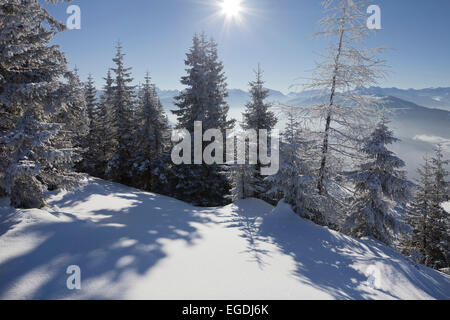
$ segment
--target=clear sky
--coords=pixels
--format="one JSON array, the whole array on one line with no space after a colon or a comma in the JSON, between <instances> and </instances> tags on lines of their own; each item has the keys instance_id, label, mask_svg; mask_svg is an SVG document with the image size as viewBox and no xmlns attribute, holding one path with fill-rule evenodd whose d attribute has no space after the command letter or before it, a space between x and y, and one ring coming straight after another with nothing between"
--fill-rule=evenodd
<instances>
[{"instance_id":1,"label":"clear sky","mask_svg":"<svg viewBox=\"0 0 450 320\"><path fill-rule=\"evenodd\" d=\"M225 24L225 18L217 14L220 9L216 0L76 0L71 3L80 6L82 15L81 30L69 30L57 36L54 42L60 45L67 57L72 68L76 64L84 81L88 73L92 73L98 85L103 85L102 78L113 64L111 60L115 52L115 42L120 39L127 54L125 64L132 67L136 82L142 81L146 70L150 71L154 82L162 89L181 89L179 79L184 73L184 59L194 33L204 31L215 38L219 45L219 55L224 64L230 88L246 89L248 81L253 79L253 71L259 61L265 71L267 87L287 93L291 85L297 83L299 77L307 77L317 57L315 53L325 46L324 40L314 39L310 36L318 30L317 21L324 15L319 0L243 0L243 6L248 9L242 16L242 22ZM383 28L368 43L374 46L384 45L391 48L384 56L391 68L392 73L388 80L379 85L383 87L417 88L450 86L450 0L376 0L371 3L381 6ZM50 12L61 21L67 21L67 3L55 6L46 5Z\"/></svg>"}]
</instances>

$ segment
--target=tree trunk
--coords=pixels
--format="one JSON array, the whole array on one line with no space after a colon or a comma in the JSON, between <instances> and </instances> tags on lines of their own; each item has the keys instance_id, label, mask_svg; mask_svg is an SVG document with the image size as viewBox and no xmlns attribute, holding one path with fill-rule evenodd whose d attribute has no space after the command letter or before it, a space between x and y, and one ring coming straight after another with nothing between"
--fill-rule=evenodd
<instances>
[{"instance_id":1,"label":"tree trunk","mask_svg":"<svg viewBox=\"0 0 450 320\"><path fill-rule=\"evenodd\" d=\"M329 132L331 127L332 115L331 109L334 104L334 101L336 90L337 77L339 69L339 62L342 50L343 43L343 39L345 27L345 8L344 10L344 16L342 19L342 24L340 34L340 39L336 57L335 60L335 67L332 84L330 97L329 108L326 123L324 138L322 148L322 155L317 187L318 189L319 195L323 195L325 190L324 189L324 183L326 172L326 168L328 159L329 141Z\"/></svg>"}]
</instances>

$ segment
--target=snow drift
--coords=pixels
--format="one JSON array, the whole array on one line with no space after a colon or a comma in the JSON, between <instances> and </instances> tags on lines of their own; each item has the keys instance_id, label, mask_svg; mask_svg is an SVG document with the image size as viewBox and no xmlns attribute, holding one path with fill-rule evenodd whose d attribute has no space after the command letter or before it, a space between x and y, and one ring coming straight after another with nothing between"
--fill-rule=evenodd
<instances>
[{"instance_id":1,"label":"snow drift","mask_svg":"<svg viewBox=\"0 0 450 320\"><path fill-rule=\"evenodd\" d=\"M197 208L171 198L144 192L96 179L90 179L83 188L73 192L60 192L49 195L47 208L43 210L15 210L9 207L6 198L0 201L0 299L450 299L450 277L422 266L414 266L398 253L373 240L357 240L315 225L298 217L282 202L276 209L260 200L250 199L220 208ZM74 264L81 268L82 289L73 291L66 288L67 268Z\"/></svg>"}]
</instances>

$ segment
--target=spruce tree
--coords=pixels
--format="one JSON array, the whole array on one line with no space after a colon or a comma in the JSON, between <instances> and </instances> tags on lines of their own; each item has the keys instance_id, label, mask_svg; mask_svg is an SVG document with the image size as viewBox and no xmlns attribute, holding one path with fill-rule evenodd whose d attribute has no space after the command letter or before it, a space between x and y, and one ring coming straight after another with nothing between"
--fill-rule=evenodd
<instances>
[{"instance_id":1,"label":"spruce tree","mask_svg":"<svg viewBox=\"0 0 450 320\"><path fill-rule=\"evenodd\" d=\"M171 111L177 118L177 128L181 129L185 129L190 132L194 132L194 122L199 121L206 122L207 117L206 108L208 100L208 95L205 93L208 86L207 77L207 59L205 34L200 37L196 33L193 38L193 44L188 53L186 54L187 58L185 64L187 67L187 75L182 77L180 83L187 87L179 95L175 97L175 105L177 109Z\"/></svg>"},{"instance_id":2,"label":"spruce tree","mask_svg":"<svg viewBox=\"0 0 450 320\"><path fill-rule=\"evenodd\" d=\"M280 144L280 168L277 174L267 178L267 181L271 187L267 193L268 197L276 202L283 198L285 202L291 205L294 211L304 218L313 219L314 215L310 211L315 207L311 203L315 198L310 196L313 192L315 187L314 185L315 179L311 170L312 160L309 153L309 149L313 142L306 139L307 134L306 129L302 128L302 124L299 120L300 109L293 107L287 107L282 111L286 116L286 127L282 135L282 140Z\"/></svg>"},{"instance_id":3,"label":"spruce tree","mask_svg":"<svg viewBox=\"0 0 450 320\"><path fill-rule=\"evenodd\" d=\"M88 107L86 102L85 89L85 85L80 79L77 66L72 73L67 74L68 80L68 85L62 88L60 93L54 97L54 101L67 106L64 110L54 110L53 112L56 122L64 122L67 130L72 133L72 140L75 147L80 148L84 148L86 144L86 139L89 132L89 124ZM59 97L63 97L63 99L57 98Z\"/></svg>"},{"instance_id":4,"label":"spruce tree","mask_svg":"<svg viewBox=\"0 0 450 320\"><path fill-rule=\"evenodd\" d=\"M97 170L100 178L112 178L112 173L109 167L109 165L115 154L117 149L117 141L116 136L117 130L115 121L114 104L114 81L111 74L111 70L108 70L107 75L104 79L106 83L103 89L100 99L99 108L97 116L97 129L100 140L98 143L98 154L97 163L98 167Z\"/></svg>"},{"instance_id":5,"label":"spruce tree","mask_svg":"<svg viewBox=\"0 0 450 320\"><path fill-rule=\"evenodd\" d=\"M79 77L77 67L74 71L66 74L67 81L67 85L61 87L52 97L52 101L53 105L58 107L51 108L47 122L60 124L61 128L58 135L52 140L52 144L59 149L71 149L75 151L72 155L72 159L75 164L75 169L80 170L80 166L82 162L82 157L83 151L86 146L86 141L89 131L89 118L88 118L86 101L84 93L84 85ZM48 188L51 190L57 189L60 184L55 176L49 175L48 179L49 183Z\"/></svg>"},{"instance_id":6,"label":"spruce tree","mask_svg":"<svg viewBox=\"0 0 450 320\"><path fill-rule=\"evenodd\" d=\"M205 123L203 124L204 128L215 128L219 129L223 132L234 127L235 121L236 120L228 119L229 106L226 100L228 93L225 73L223 63L219 60L218 51L218 46L214 39L211 37L205 48L207 57L206 61L207 79L208 84L206 88L208 97L207 102L207 118ZM203 34L202 37L206 37Z\"/></svg>"},{"instance_id":7,"label":"spruce tree","mask_svg":"<svg viewBox=\"0 0 450 320\"><path fill-rule=\"evenodd\" d=\"M166 187L168 183L167 173L169 169L168 166L168 150L170 139L170 134L168 120L165 114L157 94L155 86L151 83L151 79L149 73L147 73L144 84L141 89L139 96L137 120L136 119L137 128L135 132L135 154L133 160L134 176L133 174L134 185L145 190L163 193L167 192Z\"/></svg>"},{"instance_id":8,"label":"spruce tree","mask_svg":"<svg viewBox=\"0 0 450 320\"><path fill-rule=\"evenodd\" d=\"M257 190L254 189L254 180L255 174L253 165L245 164L237 164L232 166L231 165L229 172L231 184L231 198L233 202L244 199L251 198L256 194Z\"/></svg>"},{"instance_id":9,"label":"spruce tree","mask_svg":"<svg viewBox=\"0 0 450 320\"><path fill-rule=\"evenodd\" d=\"M435 155L431 158L431 162L432 168L434 175L434 187L436 191L435 196L436 197L435 202L438 203L442 203L449 200L450 194L449 190L450 182L447 180L450 172L446 169L450 162L449 160L445 160L444 157L443 148L441 144L438 144L435 149Z\"/></svg>"},{"instance_id":10,"label":"spruce tree","mask_svg":"<svg viewBox=\"0 0 450 320\"><path fill-rule=\"evenodd\" d=\"M65 95L68 91L68 83L61 80L65 78L70 82L71 74L67 69L66 59L57 46L49 44L55 34L65 29L64 25L56 20L34 0L8 0L0 2L0 50L3 54L0 63L0 110L2 116L0 122L1 133L0 142L1 155L0 172L0 190L11 197L12 206L25 208L40 207L45 205L43 191L48 188L67 187L75 183L76 177L72 170L76 152L71 141L72 132L66 128L67 123L54 121L61 119L61 115L71 112L71 105L61 101L70 101L70 96Z\"/></svg>"},{"instance_id":11,"label":"spruce tree","mask_svg":"<svg viewBox=\"0 0 450 320\"><path fill-rule=\"evenodd\" d=\"M362 148L361 153L366 156L367 160L360 164L358 170L350 175L355 184L355 197L350 214L344 227L344 231L351 235L359 237L370 236L388 244L391 244L391 234L395 227L395 221L389 212L390 206L388 200L399 201L403 201L407 198L409 184L405 177L405 172L400 170L405 166L404 162L388 150L387 146L398 141L394 136L392 131L387 126L387 122L384 118L377 126Z\"/></svg>"},{"instance_id":12,"label":"spruce tree","mask_svg":"<svg viewBox=\"0 0 450 320\"><path fill-rule=\"evenodd\" d=\"M430 241L431 251L427 256L427 265L436 269L446 268L450 268L450 225L450 216L448 212L446 212L442 206L443 202L448 200L448 180L449 173L446 169L450 161L444 159L442 147L443 146L439 145L435 149L435 153L431 160L432 184L431 190L429 218Z\"/></svg>"},{"instance_id":13,"label":"spruce tree","mask_svg":"<svg viewBox=\"0 0 450 320\"><path fill-rule=\"evenodd\" d=\"M430 163L428 158L426 158L425 163L418 171L419 176L417 188L410 203L408 204L405 216L405 223L411 227L410 232L403 236L399 246L403 254L409 257L418 263L425 264L427 263L427 257L430 253L431 243L429 224L431 203L432 185L432 173Z\"/></svg>"},{"instance_id":14,"label":"spruce tree","mask_svg":"<svg viewBox=\"0 0 450 320\"><path fill-rule=\"evenodd\" d=\"M115 79L113 89L113 97L112 106L114 114L113 122L116 129L116 134L115 138L117 142L117 149L114 156L110 162L109 166L110 174L113 180L122 183L126 184L130 182L130 162L133 151L133 139L132 135L134 124L134 109L135 87L130 84L133 80L130 72L131 68L124 67L124 59L125 55L122 51L122 46L120 42L117 45L117 50L115 58L113 60L116 66L112 69L115 74Z\"/></svg>"},{"instance_id":15,"label":"spruce tree","mask_svg":"<svg viewBox=\"0 0 450 320\"><path fill-rule=\"evenodd\" d=\"M99 110L97 104L97 91L94 84L94 81L90 73L85 88L85 98L88 117L89 128L87 136L85 140L85 148L83 156L83 168L88 173L94 176L99 176L100 174L98 167L99 166L98 161L100 157L100 147L101 141L104 137L100 135L99 129L101 128L99 121Z\"/></svg>"},{"instance_id":16,"label":"spruce tree","mask_svg":"<svg viewBox=\"0 0 450 320\"><path fill-rule=\"evenodd\" d=\"M447 198L446 192L447 184L446 180L448 173L445 167L449 162L444 160L441 146L438 146L435 151L435 155L430 160L426 159L425 165L419 170L420 180L420 184L408 208L405 221L411 228L411 232L403 237L400 247L403 253L417 262L436 269L446 268L450 267L450 243L449 234L450 226L449 213L443 209L442 204Z\"/></svg>"},{"instance_id":17,"label":"spruce tree","mask_svg":"<svg viewBox=\"0 0 450 320\"><path fill-rule=\"evenodd\" d=\"M204 132L209 129L218 129L223 131L232 128L234 122L227 119L228 106L225 101L226 95L226 79L223 73L223 64L218 61L217 46L213 40L208 41L204 33L199 36L195 34L193 38L193 44L187 55L185 63L187 67L187 75L182 77L181 82L187 88L175 98L177 110L172 111L177 117L178 122L177 129L186 129L193 136L195 121L202 122ZM184 164L174 167L174 181L175 189L174 196L180 199L204 206L220 205L226 203L226 198L229 193L229 186L223 165L217 164L212 165L200 164L193 165ZM203 143L202 152L207 144Z\"/></svg>"},{"instance_id":18,"label":"spruce tree","mask_svg":"<svg viewBox=\"0 0 450 320\"><path fill-rule=\"evenodd\" d=\"M264 88L264 82L262 78L263 73L259 64L256 73L256 80L249 83L250 87L251 101L247 103L246 108L243 114L243 122L241 125L244 130L256 130L257 134L257 144L256 148L258 155L260 150L260 130L267 130L269 136L276 125L278 121L274 113L270 109L272 104L265 102L269 95L269 90ZM268 185L265 181L265 177L261 175L261 164L258 157L257 164L250 168L253 172L252 185L254 192L253 196L258 198L265 199L265 194L268 190Z\"/></svg>"}]
</instances>

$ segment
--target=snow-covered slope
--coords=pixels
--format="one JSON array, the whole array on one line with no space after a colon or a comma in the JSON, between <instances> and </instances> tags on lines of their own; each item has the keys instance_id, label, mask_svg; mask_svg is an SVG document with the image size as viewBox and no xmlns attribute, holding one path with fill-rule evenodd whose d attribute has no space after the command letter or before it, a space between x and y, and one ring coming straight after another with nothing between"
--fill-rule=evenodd
<instances>
[{"instance_id":1,"label":"snow-covered slope","mask_svg":"<svg viewBox=\"0 0 450 320\"><path fill-rule=\"evenodd\" d=\"M414 267L399 254L372 240L356 240L314 225L295 216L286 205L281 204L275 209L262 201L250 199L221 208L197 208L167 197L142 192L116 184L92 179L82 189L69 193L57 193L49 196L49 207L44 210L14 210L7 206L6 198L0 204L0 299L207 299L450 299L450 277L424 267ZM81 268L82 290L72 292L66 288L66 268L71 265L77 265Z\"/></svg>"}]
</instances>

